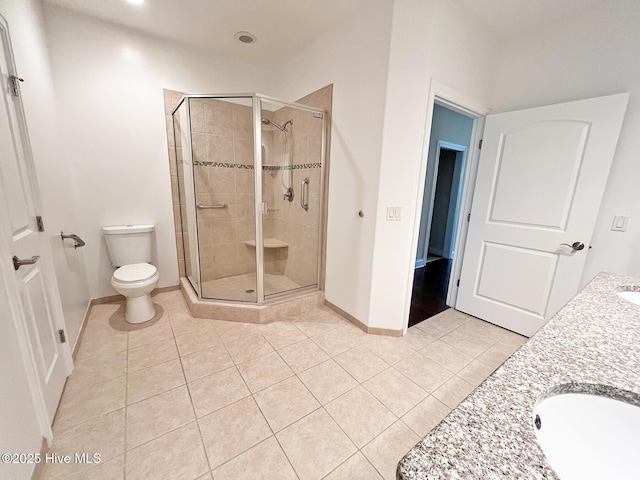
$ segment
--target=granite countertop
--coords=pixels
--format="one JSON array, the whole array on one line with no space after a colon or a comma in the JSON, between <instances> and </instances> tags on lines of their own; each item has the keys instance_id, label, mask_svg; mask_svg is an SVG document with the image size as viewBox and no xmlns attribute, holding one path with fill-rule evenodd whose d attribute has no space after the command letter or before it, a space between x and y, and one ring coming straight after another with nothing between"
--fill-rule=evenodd
<instances>
[{"instance_id":1,"label":"granite countertop","mask_svg":"<svg viewBox=\"0 0 640 480\"><path fill-rule=\"evenodd\" d=\"M400 460L397 477L403 480L425 479L557 479L536 440L532 414L534 406L540 397L558 389L558 385L571 384L567 389L582 389L581 384L608 385L615 391L621 390L640 393L640 307L615 294L622 290L640 291L640 279L601 273L562 309L540 330L410 451Z\"/></svg>"}]
</instances>

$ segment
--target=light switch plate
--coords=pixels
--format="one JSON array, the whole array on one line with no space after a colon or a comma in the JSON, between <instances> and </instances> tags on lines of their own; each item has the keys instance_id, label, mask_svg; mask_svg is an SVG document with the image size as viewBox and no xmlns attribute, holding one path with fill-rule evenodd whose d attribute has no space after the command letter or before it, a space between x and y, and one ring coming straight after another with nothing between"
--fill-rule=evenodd
<instances>
[{"instance_id":1,"label":"light switch plate","mask_svg":"<svg viewBox=\"0 0 640 480\"><path fill-rule=\"evenodd\" d=\"M612 222L611 230L614 231L618 231L622 232L626 231L629 218L631 218L627 215L614 215L613 224Z\"/></svg>"},{"instance_id":2,"label":"light switch plate","mask_svg":"<svg viewBox=\"0 0 640 480\"><path fill-rule=\"evenodd\" d=\"M386 217L387 221L400 221L401 219L401 207L394 207L388 206L387 209L387 215Z\"/></svg>"}]
</instances>

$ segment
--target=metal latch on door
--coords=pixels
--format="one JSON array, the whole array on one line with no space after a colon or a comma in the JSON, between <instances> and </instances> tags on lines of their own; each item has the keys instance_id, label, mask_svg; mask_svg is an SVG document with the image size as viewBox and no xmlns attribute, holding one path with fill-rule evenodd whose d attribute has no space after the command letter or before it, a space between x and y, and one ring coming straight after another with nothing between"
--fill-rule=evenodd
<instances>
[{"instance_id":1,"label":"metal latch on door","mask_svg":"<svg viewBox=\"0 0 640 480\"><path fill-rule=\"evenodd\" d=\"M13 260L14 269L17 270L22 266L25 265L31 265L36 263L40 258L40 256L32 256L31 259L21 259L16 256L13 256L12 260Z\"/></svg>"}]
</instances>

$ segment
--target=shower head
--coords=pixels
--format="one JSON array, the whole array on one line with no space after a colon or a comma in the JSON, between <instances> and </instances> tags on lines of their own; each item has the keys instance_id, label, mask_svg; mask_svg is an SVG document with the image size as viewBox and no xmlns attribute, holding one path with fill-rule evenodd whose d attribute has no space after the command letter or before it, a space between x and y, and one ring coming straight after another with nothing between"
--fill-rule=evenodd
<instances>
[{"instance_id":1,"label":"shower head","mask_svg":"<svg viewBox=\"0 0 640 480\"><path fill-rule=\"evenodd\" d=\"M288 121L282 126L275 122L269 119L263 117L261 120L263 124L268 125L272 125L274 126L283 132L287 131L286 125L294 123L290 120Z\"/></svg>"}]
</instances>

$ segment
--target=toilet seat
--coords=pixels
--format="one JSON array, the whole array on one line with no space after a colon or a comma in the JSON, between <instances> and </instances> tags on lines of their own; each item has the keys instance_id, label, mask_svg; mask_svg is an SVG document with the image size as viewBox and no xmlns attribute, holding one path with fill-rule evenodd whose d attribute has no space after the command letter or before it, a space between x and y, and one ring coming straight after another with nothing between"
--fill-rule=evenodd
<instances>
[{"instance_id":1,"label":"toilet seat","mask_svg":"<svg viewBox=\"0 0 640 480\"><path fill-rule=\"evenodd\" d=\"M157 270L155 266L147 263L139 263L137 264L126 265L117 269L113 274L113 280L114 280L121 284L128 284L142 282L152 279L153 277L157 275Z\"/></svg>"}]
</instances>

